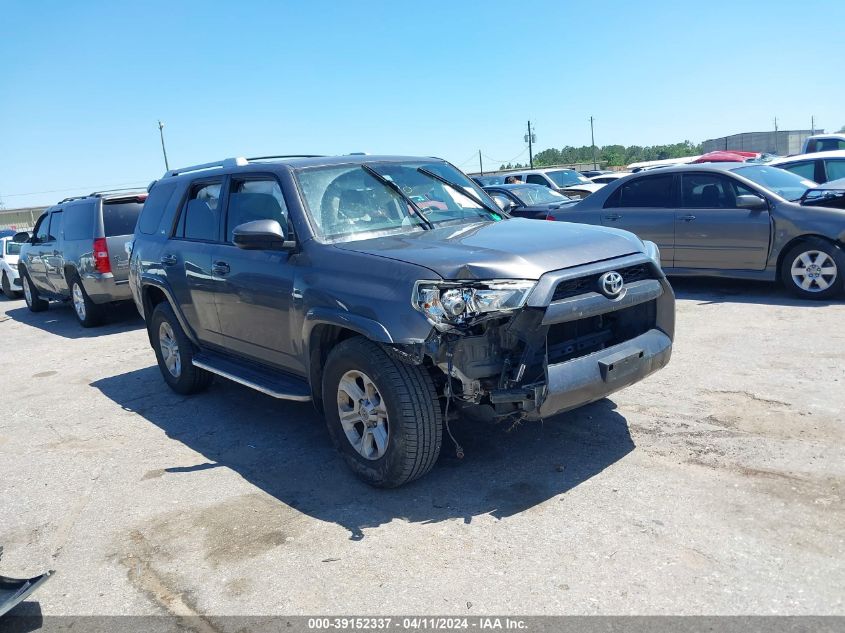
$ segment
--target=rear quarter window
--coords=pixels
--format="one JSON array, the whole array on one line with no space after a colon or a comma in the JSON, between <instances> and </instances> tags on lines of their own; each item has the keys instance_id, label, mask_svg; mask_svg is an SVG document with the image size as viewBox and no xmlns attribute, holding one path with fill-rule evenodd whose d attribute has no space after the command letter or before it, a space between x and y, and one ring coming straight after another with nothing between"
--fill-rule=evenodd
<instances>
[{"instance_id":1,"label":"rear quarter window","mask_svg":"<svg viewBox=\"0 0 845 633\"><path fill-rule=\"evenodd\" d=\"M97 202L87 201L68 205L64 211L64 238L66 241L75 240L91 240L94 235L94 222L96 206Z\"/></svg>"},{"instance_id":2,"label":"rear quarter window","mask_svg":"<svg viewBox=\"0 0 845 633\"><path fill-rule=\"evenodd\" d=\"M134 201L124 201L111 203L107 202L103 202L103 220L105 237L129 235L133 234L143 205L142 202Z\"/></svg>"},{"instance_id":3,"label":"rear quarter window","mask_svg":"<svg viewBox=\"0 0 845 633\"><path fill-rule=\"evenodd\" d=\"M140 233L151 235L157 232L165 212L176 189L176 183L168 183L166 184L156 184L150 192L149 196L145 202L138 223L138 229Z\"/></svg>"}]
</instances>

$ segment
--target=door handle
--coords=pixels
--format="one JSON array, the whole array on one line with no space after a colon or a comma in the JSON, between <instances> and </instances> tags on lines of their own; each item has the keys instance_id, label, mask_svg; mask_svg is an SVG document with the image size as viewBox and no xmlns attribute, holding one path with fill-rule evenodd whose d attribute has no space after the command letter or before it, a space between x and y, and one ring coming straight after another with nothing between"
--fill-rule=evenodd
<instances>
[{"instance_id":1,"label":"door handle","mask_svg":"<svg viewBox=\"0 0 845 633\"><path fill-rule=\"evenodd\" d=\"M172 266L177 263L177 259L175 255L169 254L165 254L160 258L161 263L166 266Z\"/></svg>"},{"instance_id":2,"label":"door handle","mask_svg":"<svg viewBox=\"0 0 845 633\"><path fill-rule=\"evenodd\" d=\"M605 219L614 221L622 218L624 216L617 214L609 214L611 215L607 215L603 216L604 218Z\"/></svg>"},{"instance_id":3,"label":"door handle","mask_svg":"<svg viewBox=\"0 0 845 633\"><path fill-rule=\"evenodd\" d=\"M215 261L212 267L212 273L216 275L224 276L230 272L230 268L229 264L223 261Z\"/></svg>"},{"instance_id":4,"label":"door handle","mask_svg":"<svg viewBox=\"0 0 845 633\"><path fill-rule=\"evenodd\" d=\"M681 216L679 219L689 222L695 220L697 216L693 215L687 215L685 216Z\"/></svg>"}]
</instances>

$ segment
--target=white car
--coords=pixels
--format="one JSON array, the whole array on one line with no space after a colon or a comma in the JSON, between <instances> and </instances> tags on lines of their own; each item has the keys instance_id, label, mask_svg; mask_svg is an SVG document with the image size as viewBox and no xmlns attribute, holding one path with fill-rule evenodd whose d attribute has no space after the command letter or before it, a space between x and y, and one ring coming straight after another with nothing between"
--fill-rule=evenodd
<instances>
[{"instance_id":1,"label":"white car","mask_svg":"<svg viewBox=\"0 0 845 633\"><path fill-rule=\"evenodd\" d=\"M822 184L829 181L845 178L845 150L835 150L831 151L821 151L810 153L790 156L773 160L769 164L794 173L806 179Z\"/></svg>"},{"instance_id":2,"label":"white car","mask_svg":"<svg viewBox=\"0 0 845 633\"><path fill-rule=\"evenodd\" d=\"M615 181L620 178L624 177L631 174L633 172L623 171L625 172L619 171L621 172L617 172L606 174L601 174L590 179L593 183L605 185L611 183Z\"/></svg>"},{"instance_id":3,"label":"white car","mask_svg":"<svg viewBox=\"0 0 845 633\"><path fill-rule=\"evenodd\" d=\"M22 290L21 281L18 272L18 261L20 250L22 245L13 241L11 236L0 238L0 283L3 293L7 298L12 299L20 297Z\"/></svg>"},{"instance_id":4,"label":"white car","mask_svg":"<svg viewBox=\"0 0 845 633\"><path fill-rule=\"evenodd\" d=\"M845 134L841 133L830 133L828 134L819 134L807 137L804 142L802 149L802 154L827 151L840 150L845 150Z\"/></svg>"},{"instance_id":5,"label":"white car","mask_svg":"<svg viewBox=\"0 0 845 633\"><path fill-rule=\"evenodd\" d=\"M583 198L604 186L593 182L573 169L565 168L542 168L536 169L510 171L503 175L517 177L521 183L542 185L569 197Z\"/></svg>"}]
</instances>

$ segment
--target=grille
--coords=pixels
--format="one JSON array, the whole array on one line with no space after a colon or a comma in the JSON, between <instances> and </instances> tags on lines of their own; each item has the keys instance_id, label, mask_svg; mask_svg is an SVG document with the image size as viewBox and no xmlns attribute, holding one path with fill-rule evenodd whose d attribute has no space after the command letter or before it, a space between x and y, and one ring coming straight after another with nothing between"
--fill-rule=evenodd
<instances>
[{"instance_id":1,"label":"grille","mask_svg":"<svg viewBox=\"0 0 845 633\"><path fill-rule=\"evenodd\" d=\"M550 326L547 336L547 348L548 360L550 364L560 363L592 353L637 337L653 328L656 321L656 299L624 309L570 322Z\"/></svg>"},{"instance_id":2,"label":"grille","mask_svg":"<svg viewBox=\"0 0 845 633\"><path fill-rule=\"evenodd\" d=\"M595 274L563 281L558 284L551 300L556 301L592 291L598 291L598 280L605 272L600 272ZM621 274L626 285L641 280L655 278L650 265L645 263L617 269L615 270Z\"/></svg>"}]
</instances>

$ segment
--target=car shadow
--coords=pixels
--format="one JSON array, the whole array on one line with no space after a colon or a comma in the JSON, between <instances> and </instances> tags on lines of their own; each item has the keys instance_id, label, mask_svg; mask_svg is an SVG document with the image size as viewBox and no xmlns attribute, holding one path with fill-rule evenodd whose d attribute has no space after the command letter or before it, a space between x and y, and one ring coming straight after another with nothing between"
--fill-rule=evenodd
<instances>
[{"instance_id":1,"label":"car shadow","mask_svg":"<svg viewBox=\"0 0 845 633\"><path fill-rule=\"evenodd\" d=\"M21 303L21 307L9 309L5 312L7 317L49 333L71 339L90 338L122 333L144 327L144 322L133 303L127 302L111 305L106 308L104 320L102 325L90 328L83 328L79 323L73 311L71 303L51 302L47 311L34 313L27 308L25 303Z\"/></svg>"},{"instance_id":2,"label":"car shadow","mask_svg":"<svg viewBox=\"0 0 845 633\"><path fill-rule=\"evenodd\" d=\"M42 629L44 625L44 619L39 601L26 601L17 605L3 616L0 616L0 630L3 633L30 633Z\"/></svg>"},{"instance_id":3,"label":"car shadow","mask_svg":"<svg viewBox=\"0 0 845 633\"><path fill-rule=\"evenodd\" d=\"M793 295L779 283L748 280L695 277L670 277L669 280L677 298L685 300L696 300L701 305L721 303L739 303L804 307L820 307L843 303L842 298L826 300L816 300L802 299Z\"/></svg>"},{"instance_id":4,"label":"car shadow","mask_svg":"<svg viewBox=\"0 0 845 633\"><path fill-rule=\"evenodd\" d=\"M485 514L500 519L518 514L567 492L621 459L635 448L625 421L608 399L552 419L513 426L463 421L451 425L467 456L457 460L454 445L444 432L443 451L434 469L423 478L395 490L377 490L357 480L332 446L322 418L311 405L273 399L229 381L218 378L207 393L189 398L172 393L164 384L157 365L93 382L94 386L124 409L136 412L205 458L205 462L194 466L175 464L152 476L193 476L209 468L226 467L282 502L310 516L345 527L354 541L363 538L365 530L397 519L428 524L458 518L467 523Z\"/></svg>"}]
</instances>

